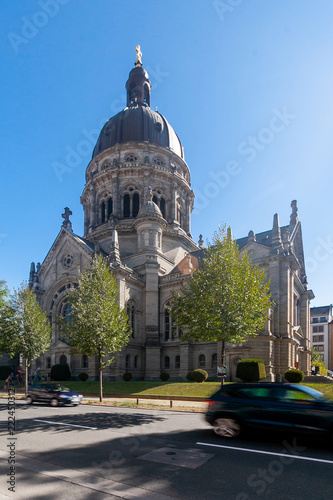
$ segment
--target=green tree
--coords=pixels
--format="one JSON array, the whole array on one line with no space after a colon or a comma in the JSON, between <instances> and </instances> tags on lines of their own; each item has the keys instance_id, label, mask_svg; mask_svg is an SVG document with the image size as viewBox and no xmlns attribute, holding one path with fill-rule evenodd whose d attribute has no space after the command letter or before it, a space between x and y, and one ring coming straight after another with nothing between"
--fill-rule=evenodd
<instances>
[{"instance_id":1,"label":"green tree","mask_svg":"<svg viewBox=\"0 0 333 500\"><path fill-rule=\"evenodd\" d=\"M322 355L313 345L311 348L311 363L321 363L323 362Z\"/></svg>"},{"instance_id":2,"label":"green tree","mask_svg":"<svg viewBox=\"0 0 333 500\"><path fill-rule=\"evenodd\" d=\"M78 288L68 297L68 301L71 306L71 311L66 319L66 329L73 351L79 354L90 356L98 355L99 371L100 402L103 400L103 390L102 381L103 369L111 364L114 360L114 354L128 344L130 333L128 318L125 310L120 308L118 302L118 296L119 292L115 277L110 272L102 256L98 256L93 259L92 267L80 275ZM111 359L103 359L111 355Z\"/></svg>"},{"instance_id":3,"label":"green tree","mask_svg":"<svg viewBox=\"0 0 333 500\"><path fill-rule=\"evenodd\" d=\"M269 284L265 279L265 272L252 264L247 252L240 252L236 243L232 238L230 229L221 228L214 234L212 243L208 244L202 263L198 270L193 273L179 293L174 293L170 313L180 328L185 330L184 339L191 339L198 342L209 341L222 341L222 348L221 365L224 366L225 350L225 344L231 342L237 343L246 341L249 336L253 336L264 327L267 317L268 309L271 305L269 289Z\"/></svg>"},{"instance_id":4,"label":"green tree","mask_svg":"<svg viewBox=\"0 0 333 500\"><path fill-rule=\"evenodd\" d=\"M51 331L46 314L36 300L35 296L31 289L26 285L22 285L19 289L13 293L3 310L4 312L1 323L1 341L0 346L1 352L5 352L11 355L18 354L22 354L24 361L25 383L25 391L27 394L28 386L28 367L31 361L39 356L49 348L51 340Z\"/></svg>"}]
</instances>

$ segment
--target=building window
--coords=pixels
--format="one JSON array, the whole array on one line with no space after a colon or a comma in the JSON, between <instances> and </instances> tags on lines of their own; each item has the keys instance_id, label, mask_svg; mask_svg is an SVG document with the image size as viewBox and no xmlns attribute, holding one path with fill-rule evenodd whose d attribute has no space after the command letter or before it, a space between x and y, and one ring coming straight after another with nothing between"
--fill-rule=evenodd
<instances>
[{"instance_id":1,"label":"building window","mask_svg":"<svg viewBox=\"0 0 333 500\"><path fill-rule=\"evenodd\" d=\"M180 357L178 354L175 358L175 367L176 369L180 369Z\"/></svg>"},{"instance_id":2,"label":"building window","mask_svg":"<svg viewBox=\"0 0 333 500\"><path fill-rule=\"evenodd\" d=\"M183 333L181 329L177 327L169 312L170 303L169 302L165 305L164 320L164 339L165 341L172 340L177 340L181 337Z\"/></svg>"},{"instance_id":3,"label":"building window","mask_svg":"<svg viewBox=\"0 0 333 500\"><path fill-rule=\"evenodd\" d=\"M126 162L135 162L137 161L137 157L135 157L132 153L130 156L129 154L126 158Z\"/></svg>"},{"instance_id":4,"label":"building window","mask_svg":"<svg viewBox=\"0 0 333 500\"><path fill-rule=\"evenodd\" d=\"M52 358L48 357L46 359L46 369L50 369L51 367L51 359Z\"/></svg>"},{"instance_id":5,"label":"building window","mask_svg":"<svg viewBox=\"0 0 333 500\"><path fill-rule=\"evenodd\" d=\"M127 313L129 320L129 326L131 329L131 337L134 338L135 338L136 330L135 325L136 309L134 303L131 301L130 300L127 304Z\"/></svg>"},{"instance_id":6,"label":"building window","mask_svg":"<svg viewBox=\"0 0 333 500\"><path fill-rule=\"evenodd\" d=\"M166 201L162 193L159 189L158 189L154 191L153 202L160 208L163 218L166 218Z\"/></svg>"},{"instance_id":7,"label":"building window","mask_svg":"<svg viewBox=\"0 0 333 500\"><path fill-rule=\"evenodd\" d=\"M124 217L136 217L138 214L140 206L140 196L138 192L132 187L130 187L126 190L129 191L124 193L123 202L123 211Z\"/></svg>"},{"instance_id":8,"label":"building window","mask_svg":"<svg viewBox=\"0 0 333 500\"><path fill-rule=\"evenodd\" d=\"M313 326L312 328L312 332L315 333L319 332L318 331L318 326Z\"/></svg>"},{"instance_id":9,"label":"building window","mask_svg":"<svg viewBox=\"0 0 333 500\"><path fill-rule=\"evenodd\" d=\"M312 317L312 323L318 323L319 321L318 322L319 318L318 317L314 317L313 319Z\"/></svg>"},{"instance_id":10,"label":"building window","mask_svg":"<svg viewBox=\"0 0 333 500\"><path fill-rule=\"evenodd\" d=\"M107 214L108 220L111 215L112 215L113 211L113 201L112 197L110 197L107 202Z\"/></svg>"},{"instance_id":11,"label":"building window","mask_svg":"<svg viewBox=\"0 0 333 500\"><path fill-rule=\"evenodd\" d=\"M70 315L72 311L72 308L70 304L66 304L66 306L64 308L64 314L63 312L66 322L69 323L72 321L72 317L71 319Z\"/></svg>"},{"instance_id":12,"label":"building window","mask_svg":"<svg viewBox=\"0 0 333 500\"><path fill-rule=\"evenodd\" d=\"M324 350L324 345L317 345L313 347L315 348L315 350L319 352L323 352Z\"/></svg>"},{"instance_id":13,"label":"building window","mask_svg":"<svg viewBox=\"0 0 333 500\"><path fill-rule=\"evenodd\" d=\"M312 341L315 342L324 342L324 335L314 335Z\"/></svg>"},{"instance_id":14,"label":"building window","mask_svg":"<svg viewBox=\"0 0 333 500\"><path fill-rule=\"evenodd\" d=\"M211 363L211 367L216 369L217 367L217 353L214 353L212 356Z\"/></svg>"},{"instance_id":15,"label":"building window","mask_svg":"<svg viewBox=\"0 0 333 500\"><path fill-rule=\"evenodd\" d=\"M327 322L327 318L325 317L320 317L320 323L324 323Z\"/></svg>"},{"instance_id":16,"label":"building window","mask_svg":"<svg viewBox=\"0 0 333 500\"><path fill-rule=\"evenodd\" d=\"M102 224L105 223L106 218L105 216L106 206L104 200L101 204L101 222Z\"/></svg>"},{"instance_id":17,"label":"building window","mask_svg":"<svg viewBox=\"0 0 333 500\"><path fill-rule=\"evenodd\" d=\"M199 357L198 362L199 360L199 368L205 368L206 364L206 362L205 355L201 354Z\"/></svg>"},{"instance_id":18,"label":"building window","mask_svg":"<svg viewBox=\"0 0 333 500\"><path fill-rule=\"evenodd\" d=\"M322 325L318 326L318 332L324 332L324 327L325 326Z\"/></svg>"},{"instance_id":19,"label":"building window","mask_svg":"<svg viewBox=\"0 0 333 500\"><path fill-rule=\"evenodd\" d=\"M130 367L130 356L131 355L127 354L125 359L125 363L126 369L127 371Z\"/></svg>"},{"instance_id":20,"label":"building window","mask_svg":"<svg viewBox=\"0 0 333 500\"><path fill-rule=\"evenodd\" d=\"M166 369L170 369L170 360L169 356L166 356L164 359L164 368Z\"/></svg>"},{"instance_id":21,"label":"building window","mask_svg":"<svg viewBox=\"0 0 333 500\"><path fill-rule=\"evenodd\" d=\"M82 358L82 368L88 368L88 357L87 355L83 355Z\"/></svg>"},{"instance_id":22,"label":"building window","mask_svg":"<svg viewBox=\"0 0 333 500\"><path fill-rule=\"evenodd\" d=\"M62 364L67 364L67 357L65 355L61 355L59 363Z\"/></svg>"}]
</instances>

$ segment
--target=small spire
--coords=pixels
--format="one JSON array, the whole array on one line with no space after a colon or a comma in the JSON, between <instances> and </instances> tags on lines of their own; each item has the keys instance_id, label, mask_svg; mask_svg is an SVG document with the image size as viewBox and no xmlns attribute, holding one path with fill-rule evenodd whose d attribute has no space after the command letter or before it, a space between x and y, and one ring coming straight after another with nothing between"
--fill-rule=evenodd
<instances>
[{"instance_id":1,"label":"small spire","mask_svg":"<svg viewBox=\"0 0 333 500\"><path fill-rule=\"evenodd\" d=\"M233 238L231 226L229 226L227 230L227 238L232 240Z\"/></svg>"},{"instance_id":2,"label":"small spire","mask_svg":"<svg viewBox=\"0 0 333 500\"><path fill-rule=\"evenodd\" d=\"M204 244L203 237L201 233L199 236L198 246L201 248L203 248Z\"/></svg>"},{"instance_id":3,"label":"small spire","mask_svg":"<svg viewBox=\"0 0 333 500\"><path fill-rule=\"evenodd\" d=\"M298 213L297 200L293 200L291 203L292 212L290 216L290 226L295 226L298 222Z\"/></svg>"},{"instance_id":4,"label":"small spire","mask_svg":"<svg viewBox=\"0 0 333 500\"><path fill-rule=\"evenodd\" d=\"M146 197L146 201L148 202L152 202L153 200L153 194L150 184L147 189Z\"/></svg>"},{"instance_id":5,"label":"small spire","mask_svg":"<svg viewBox=\"0 0 333 500\"><path fill-rule=\"evenodd\" d=\"M274 247L278 247L282 246L281 233L279 222L279 217L277 213L275 214L274 215L273 223L272 234L271 245Z\"/></svg>"},{"instance_id":6,"label":"small spire","mask_svg":"<svg viewBox=\"0 0 333 500\"><path fill-rule=\"evenodd\" d=\"M137 45L135 48L137 54L136 57L136 61L135 65L136 67L138 66L142 66L142 62L141 57L142 57L142 53L140 49L140 45Z\"/></svg>"}]
</instances>

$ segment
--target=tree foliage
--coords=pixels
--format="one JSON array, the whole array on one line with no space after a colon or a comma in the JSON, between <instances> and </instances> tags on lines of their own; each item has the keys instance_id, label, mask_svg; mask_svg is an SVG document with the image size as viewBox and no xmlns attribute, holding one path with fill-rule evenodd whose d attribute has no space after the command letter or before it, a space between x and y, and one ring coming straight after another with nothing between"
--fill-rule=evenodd
<instances>
[{"instance_id":1,"label":"tree foliage","mask_svg":"<svg viewBox=\"0 0 333 500\"><path fill-rule=\"evenodd\" d=\"M66 319L66 329L73 351L79 354L90 356L98 355L99 360L100 398L102 401L102 369L114 362L114 354L128 344L130 333L128 318L125 310L120 308L118 302L118 288L116 280L109 270L102 256L94 257L91 268L86 270L79 278L79 285L67 299L72 309Z\"/></svg>"},{"instance_id":2,"label":"tree foliage","mask_svg":"<svg viewBox=\"0 0 333 500\"><path fill-rule=\"evenodd\" d=\"M17 354L21 354L25 361L26 385L27 392L27 368L31 360L35 359L49 348L51 340L51 331L46 314L36 300L35 296L31 289L26 285L22 285L19 289L15 290L13 294L1 309L0 329L1 333L0 350L11 355Z\"/></svg>"},{"instance_id":3,"label":"tree foliage","mask_svg":"<svg viewBox=\"0 0 333 500\"><path fill-rule=\"evenodd\" d=\"M224 342L243 342L250 336L256 335L265 325L268 309L271 305L269 289L269 284L265 278L265 272L253 264L246 252L240 252L236 243L232 238L230 229L220 228L218 232L214 234L213 241L207 246L202 266L192 275L179 293L174 293L171 308L171 314L179 326L186 332L184 338L200 342L205 341L223 341L222 358L224 354Z\"/></svg>"}]
</instances>

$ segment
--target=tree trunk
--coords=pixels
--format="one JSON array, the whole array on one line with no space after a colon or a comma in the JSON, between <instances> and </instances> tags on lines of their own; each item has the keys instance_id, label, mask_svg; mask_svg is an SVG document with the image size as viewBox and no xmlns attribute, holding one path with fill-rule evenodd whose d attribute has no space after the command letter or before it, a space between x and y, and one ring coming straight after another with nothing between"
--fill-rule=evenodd
<instances>
[{"instance_id":1,"label":"tree trunk","mask_svg":"<svg viewBox=\"0 0 333 500\"><path fill-rule=\"evenodd\" d=\"M25 357L24 362L24 366L25 382L25 396L27 396L28 388L28 361Z\"/></svg>"},{"instance_id":2,"label":"tree trunk","mask_svg":"<svg viewBox=\"0 0 333 500\"><path fill-rule=\"evenodd\" d=\"M102 402L103 400L103 394L102 377L102 359L101 352L99 352L99 401Z\"/></svg>"},{"instance_id":3,"label":"tree trunk","mask_svg":"<svg viewBox=\"0 0 333 500\"><path fill-rule=\"evenodd\" d=\"M221 356L221 367L224 367L225 365L225 343L223 339L222 343ZM224 384L225 379L225 375L221 375L221 386L225 385Z\"/></svg>"}]
</instances>

